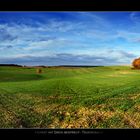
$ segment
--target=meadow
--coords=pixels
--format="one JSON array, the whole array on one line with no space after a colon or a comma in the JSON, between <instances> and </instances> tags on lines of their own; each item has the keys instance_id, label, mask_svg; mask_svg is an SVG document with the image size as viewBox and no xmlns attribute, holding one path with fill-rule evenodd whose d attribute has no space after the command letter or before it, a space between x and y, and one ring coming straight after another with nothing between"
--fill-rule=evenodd
<instances>
[{"instance_id":1,"label":"meadow","mask_svg":"<svg viewBox=\"0 0 140 140\"><path fill-rule=\"evenodd\" d=\"M40 74L36 73L36 68L12 67L8 67L0 67L0 128L140 128L140 70L132 70L130 66L116 66L94 67L89 68L83 67L79 68L67 67L58 67L42 68L42 73Z\"/></svg>"}]
</instances>

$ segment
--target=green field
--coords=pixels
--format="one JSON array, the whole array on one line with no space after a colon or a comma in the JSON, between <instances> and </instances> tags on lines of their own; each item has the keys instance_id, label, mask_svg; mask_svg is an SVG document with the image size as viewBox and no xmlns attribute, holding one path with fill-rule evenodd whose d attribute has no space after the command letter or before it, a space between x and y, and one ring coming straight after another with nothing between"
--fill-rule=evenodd
<instances>
[{"instance_id":1,"label":"green field","mask_svg":"<svg viewBox=\"0 0 140 140\"><path fill-rule=\"evenodd\" d=\"M108 66L104 67L80 68L53 67L49 68L42 68L42 74L37 74L35 68L0 67L0 128L140 128L140 70L133 70L128 66Z\"/></svg>"}]
</instances>

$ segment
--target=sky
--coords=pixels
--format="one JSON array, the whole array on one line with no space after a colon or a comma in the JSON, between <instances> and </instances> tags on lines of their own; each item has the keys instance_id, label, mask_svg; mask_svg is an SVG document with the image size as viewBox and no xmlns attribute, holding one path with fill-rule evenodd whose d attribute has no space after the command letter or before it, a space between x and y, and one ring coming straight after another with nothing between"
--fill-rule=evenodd
<instances>
[{"instance_id":1,"label":"sky","mask_svg":"<svg viewBox=\"0 0 140 140\"><path fill-rule=\"evenodd\" d=\"M132 63L133 59L140 57L140 12L0 12L0 63L3 64L35 65L46 65L50 66L59 65L128 65Z\"/></svg>"}]
</instances>

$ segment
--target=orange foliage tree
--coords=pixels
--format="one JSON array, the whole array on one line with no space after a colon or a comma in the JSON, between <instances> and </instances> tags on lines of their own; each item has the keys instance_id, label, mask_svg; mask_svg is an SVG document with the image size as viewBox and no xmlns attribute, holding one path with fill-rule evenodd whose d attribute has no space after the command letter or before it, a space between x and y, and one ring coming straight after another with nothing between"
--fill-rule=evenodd
<instances>
[{"instance_id":1,"label":"orange foliage tree","mask_svg":"<svg viewBox=\"0 0 140 140\"><path fill-rule=\"evenodd\" d=\"M133 60L132 64L135 69L140 69L140 58L136 58L138 59L134 59L134 62Z\"/></svg>"}]
</instances>

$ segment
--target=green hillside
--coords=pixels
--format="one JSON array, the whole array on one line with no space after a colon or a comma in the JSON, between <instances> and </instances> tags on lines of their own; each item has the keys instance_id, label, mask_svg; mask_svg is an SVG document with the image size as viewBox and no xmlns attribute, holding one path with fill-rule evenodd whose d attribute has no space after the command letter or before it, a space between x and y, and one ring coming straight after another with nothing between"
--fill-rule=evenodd
<instances>
[{"instance_id":1,"label":"green hillside","mask_svg":"<svg viewBox=\"0 0 140 140\"><path fill-rule=\"evenodd\" d=\"M107 67L77 68L62 67L42 68L42 74L37 74L35 68L7 67L0 67L0 128L18 128L22 127L29 128L140 128L140 119L139 115L140 107L140 70L133 70L128 66L105 66Z\"/></svg>"}]
</instances>

